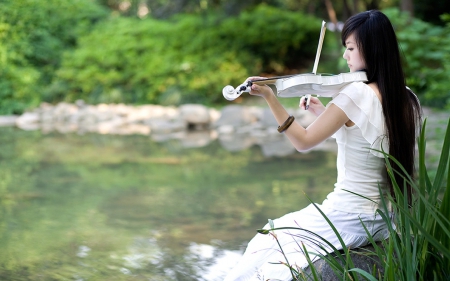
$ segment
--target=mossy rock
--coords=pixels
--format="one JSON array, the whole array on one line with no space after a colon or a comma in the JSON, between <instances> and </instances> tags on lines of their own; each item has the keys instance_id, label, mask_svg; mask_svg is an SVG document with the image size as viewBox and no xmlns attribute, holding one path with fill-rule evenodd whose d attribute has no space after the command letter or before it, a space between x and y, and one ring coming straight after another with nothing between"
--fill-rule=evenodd
<instances>
[{"instance_id":1,"label":"mossy rock","mask_svg":"<svg viewBox=\"0 0 450 281\"><path fill-rule=\"evenodd\" d=\"M378 257L375 253L375 249L371 244L366 246L362 247L351 250L350 256L354 264L354 268L358 268L367 272L373 276L378 279L384 275L384 269L382 263ZM319 259L313 263L316 270L319 280L336 281L342 280L342 276L338 276L333 270L328 263L328 262L322 259ZM312 272L310 267L307 267L304 271L304 279L300 276L299 280L310 280L314 280ZM361 274L357 274L359 280L364 280ZM377 242L377 246L383 249L381 242ZM342 265L342 261L338 261ZM344 253L342 250L341 252L343 255Z\"/></svg>"}]
</instances>

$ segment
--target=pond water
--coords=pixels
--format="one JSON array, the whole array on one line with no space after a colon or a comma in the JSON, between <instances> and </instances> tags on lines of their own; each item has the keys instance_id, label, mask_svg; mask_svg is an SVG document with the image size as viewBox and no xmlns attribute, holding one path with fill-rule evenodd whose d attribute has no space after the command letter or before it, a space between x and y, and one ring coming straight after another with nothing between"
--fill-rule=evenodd
<instances>
[{"instance_id":1,"label":"pond water","mask_svg":"<svg viewBox=\"0 0 450 281\"><path fill-rule=\"evenodd\" d=\"M310 201L321 202L332 189L336 176L334 151L312 151L308 153L293 153L283 157L265 157L258 145L234 152L226 149L216 140L202 147L184 148L177 139L157 143L144 135L118 136L91 134L77 134L43 133L39 131L26 131L8 127L0 129L0 280L222 280L224 273L237 262L247 243L268 220L305 207Z\"/></svg>"}]
</instances>

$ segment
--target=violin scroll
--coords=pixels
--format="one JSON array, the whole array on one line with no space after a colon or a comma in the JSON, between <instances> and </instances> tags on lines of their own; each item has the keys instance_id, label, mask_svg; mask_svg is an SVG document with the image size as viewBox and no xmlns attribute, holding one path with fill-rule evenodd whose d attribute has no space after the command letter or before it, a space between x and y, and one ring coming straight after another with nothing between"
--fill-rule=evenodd
<instances>
[{"instance_id":1,"label":"violin scroll","mask_svg":"<svg viewBox=\"0 0 450 281\"><path fill-rule=\"evenodd\" d=\"M222 91L222 93L225 99L229 100L227 101L232 101L236 99L245 92L250 92L250 90L252 83L251 81L247 81L235 88L233 86L229 85L225 86Z\"/></svg>"}]
</instances>

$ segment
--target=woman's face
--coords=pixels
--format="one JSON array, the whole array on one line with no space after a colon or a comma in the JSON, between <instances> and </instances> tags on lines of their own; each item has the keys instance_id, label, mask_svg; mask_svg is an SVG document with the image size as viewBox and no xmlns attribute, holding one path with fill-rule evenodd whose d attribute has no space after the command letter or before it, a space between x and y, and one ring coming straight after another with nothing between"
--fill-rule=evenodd
<instances>
[{"instance_id":1,"label":"woman's face","mask_svg":"<svg viewBox=\"0 0 450 281\"><path fill-rule=\"evenodd\" d=\"M346 48L343 57L347 62L347 64L350 70L350 72L353 72L365 69L365 62L364 62L359 50L355 39L352 33L346 40L345 42L345 46Z\"/></svg>"}]
</instances>

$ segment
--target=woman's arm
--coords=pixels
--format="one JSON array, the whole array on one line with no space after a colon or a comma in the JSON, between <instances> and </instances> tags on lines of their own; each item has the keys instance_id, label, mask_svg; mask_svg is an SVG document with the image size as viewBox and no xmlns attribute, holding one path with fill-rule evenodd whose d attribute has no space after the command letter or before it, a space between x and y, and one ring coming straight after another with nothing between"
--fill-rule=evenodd
<instances>
[{"instance_id":1,"label":"woman's arm","mask_svg":"<svg viewBox=\"0 0 450 281\"><path fill-rule=\"evenodd\" d=\"M333 104L326 108L325 108L315 121L306 128L304 128L298 123L294 121L290 127L284 132L294 146L299 151L306 151L321 143L331 136L349 120L346 114L340 108ZM283 124L289 116L288 112L284 108L281 104L271 88L267 86L260 86L253 83L250 94L264 97L276 120L279 125ZM260 77L251 77L250 80L256 79L260 79Z\"/></svg>"}]
</instances>

